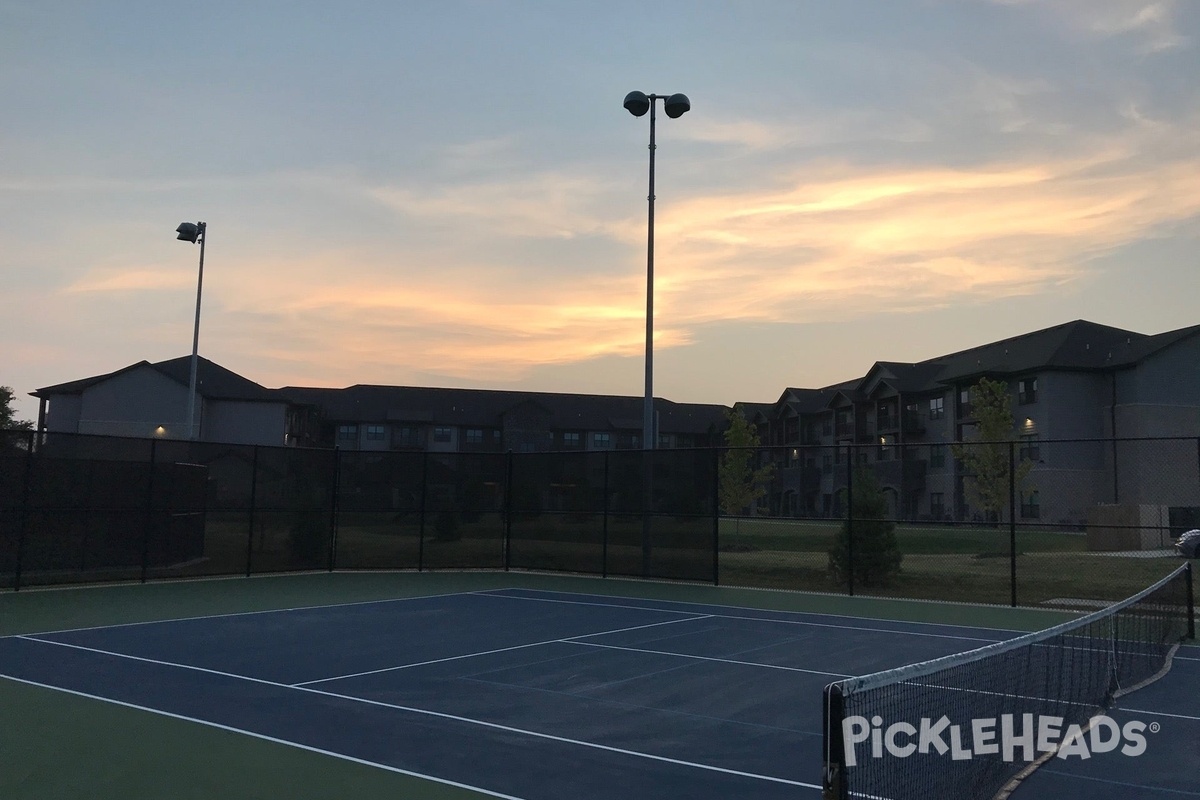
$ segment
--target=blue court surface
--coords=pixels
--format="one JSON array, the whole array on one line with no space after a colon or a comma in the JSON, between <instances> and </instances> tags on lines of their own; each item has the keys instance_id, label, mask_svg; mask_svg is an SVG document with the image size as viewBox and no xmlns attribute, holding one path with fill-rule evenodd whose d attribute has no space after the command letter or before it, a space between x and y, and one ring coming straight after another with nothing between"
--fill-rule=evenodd
<instances>
[{"instance_id":1,"label":"blue court surface","mask_svg":"<svg viewBox=\"0 0 1200 800\"><path fill-rule=\"evenodd\" d=\"M830 681L967 650L1019 634L1009 631L520 589L495 590L0 637L0 676L100 699L475 790L487 796L527 800L665 798L818 799L821 770L821 690ZM1168 677L1122 700L1113 718L1159 724L1139 758L1110 753L1083 760L1051 760L1013 794L1013 798L1200 798L1200 647L1181 650Z\"/></svg>"}]
</instances>

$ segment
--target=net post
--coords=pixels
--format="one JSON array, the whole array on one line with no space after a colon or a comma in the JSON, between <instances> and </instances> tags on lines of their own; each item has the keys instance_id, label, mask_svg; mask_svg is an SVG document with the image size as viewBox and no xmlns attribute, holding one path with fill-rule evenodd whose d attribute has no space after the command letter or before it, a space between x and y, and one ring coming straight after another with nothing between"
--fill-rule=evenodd
<instances>
[{"instance_id":1,"label":"net post","mask_svg":"<svg viewBox=\"0 0 1200 800\"><path fill-rule=\"evenodd\" d=\"M425 450L422 454L420 508L419 512L418 547L418 572L423 571L424 561L424 545L427 508L427 496L429 451Z\"/></svg>"},{"instance_id":2,"label":"net post","mask_svg":"<svg viewBox=\"0 0 1200 800\"><path fill-rule=\"evenodd\" d=\"M823 733L823 755L822 800L849 800L849 791L845 774L843 733L844 701L841 686L835 682L824 687L822 699Z\"/></svg>"}]
</instances>

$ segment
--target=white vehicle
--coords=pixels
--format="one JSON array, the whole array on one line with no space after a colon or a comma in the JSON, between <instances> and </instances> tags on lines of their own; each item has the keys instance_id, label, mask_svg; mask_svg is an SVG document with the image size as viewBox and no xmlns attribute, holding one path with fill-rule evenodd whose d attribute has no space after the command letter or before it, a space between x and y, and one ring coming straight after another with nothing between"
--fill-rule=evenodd
<instances>
[{"instance_id":1,"label":"white vehicle","mask_svg":"<svg viewBox=\"0 0 1200 800\"><path fill-rule=\"evenodd\" d=\"M1175 547L1180 557L1185 558L1200 558L1200 529L1194 529L1183 533L1175 544Z\"/></svg>"}]
</instances>

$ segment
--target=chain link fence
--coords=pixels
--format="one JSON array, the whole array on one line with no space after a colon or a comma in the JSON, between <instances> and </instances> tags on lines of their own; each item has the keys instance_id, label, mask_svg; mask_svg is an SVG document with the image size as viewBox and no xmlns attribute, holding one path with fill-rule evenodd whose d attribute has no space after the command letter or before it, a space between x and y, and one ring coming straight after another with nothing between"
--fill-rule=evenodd
<instances>
[{"instance_id":1,"label":"chain link fence","mask_svg":"<svg viewBox=\"0 0 1200 800\"><path fill-rule=\"evenodd\" d=\"M550 453L346 451L9 431L0 433L0 587L315 570L512 569L671 579L753 587L972 602L1085 608L1125 597L1166 574L1180 561L1172 546L1182 532L1200 526L1200 438L899 445L857 444L718 449L572 451Z\"/></svg>"}]
</instances>

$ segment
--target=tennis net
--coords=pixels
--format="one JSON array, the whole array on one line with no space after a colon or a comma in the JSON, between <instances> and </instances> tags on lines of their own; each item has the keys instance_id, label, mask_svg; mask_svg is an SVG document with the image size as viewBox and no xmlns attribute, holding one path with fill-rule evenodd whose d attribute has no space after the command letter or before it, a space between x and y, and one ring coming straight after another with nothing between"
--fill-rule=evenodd
<instances>
[{"instance_id":1,"label":"tennis net","mask_svg":"<svg viewBox=\"0 0 1200 800\"><path fill-rule=\"evenodd\" d=\"M1191 564L1185 564L1151 587L1113 606L1049 629L962 653L830 684L824 690L824 797L830 800L956 797L966 800L1006 798L1036 766L1058 753L1080 755L1080 747L1098 752L1123 746L1137 747L1138 729L1123 730L1101 713L1116 699L1165 675L1180 641L1195 634Z\"/></svg>"}]
</instances>

